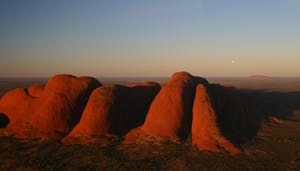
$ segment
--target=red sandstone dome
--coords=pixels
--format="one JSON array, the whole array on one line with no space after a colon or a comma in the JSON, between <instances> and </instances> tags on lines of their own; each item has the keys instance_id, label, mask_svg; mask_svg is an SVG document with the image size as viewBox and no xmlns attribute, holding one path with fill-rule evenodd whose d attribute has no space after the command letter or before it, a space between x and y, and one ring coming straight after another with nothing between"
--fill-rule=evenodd
<instances>
[{"instance_id":1,"label":"red sandstone dome","mask_svg":"<svg viewBox=\"0 0 300 171\"><path fill-rule=\"evenodd\" d=\"M162 89L154 100L151 106L144 124L141 128L136 128L127 134L124 141L125 144L143 142L148 139L153 140L153 139L162 139L156 136L173 140L185 138L187 135L192 134L192 139L194 145L195 143L200 150L206 150L216 152L227 151L233 154L237 154L241 151L222 135L217 120L217 116L215 107L212 103L211 95L209 94L207 90L210 86L206 80L198 77L194 77L187 73L183 72L179 73L175 73L165 86Z\"/></svg>"},{"instance_id":2,"label":"red sandstone dome","mask_svg":"<svg viewBox=\"0 0 300 171\"><path fill-rule=\"evenodd\" d=\"M184 140L190 134L192 118L192 108L195 91L195 88L198 83L209 84L205 79L193 76L186 72L179 72L173 74L169 81L165 84L161 90L155 98L151 105L145 122L142 127L133 130L127 134L125 138L124 143L134 143L140 139L144 138L139 136L151 135L152 136L157 136L177 141L178 140Z\"/></svg>"},{"instance_id":3,"label":"red sandstone dome","mask_svg":"<svg viewBox=\"0 0 300 171\"><path fill-rule=\"evenodd\" d=\"M158 83L143 83L139 84L125 86L117 85L109 85L98 88L93 91L90 97L79 124L75 127L69 135L62 140L63 143L70 144L78 143L92 146L104 143L113 135L123 135L132 129L140 125L144 122L148 109L153 99L161 88Z\"/></svg>"},{"instance_id":4,"label":"red sandstone dome","mask_svg":"<svg viewBox=\"0 0 300 171\"><path fill-rule=\"evenodd\" d=\"M50 138L59 139L66 135L75 125L79 120L84 107L92 90L97 87L102 86L99 82L93 78L89 77L83 77L79 78L69 75L58 75L51 78L46 85L43 92L35 90L38 90L42 88L33 88L31 87L29 91L26 89L16 89L4 95L0 102L0 112L5 114L9 117L10 121L8 128L12 130L17 136L22 138L31 137ZM35 92L38 97L34 97L29 94Z\"/></svg>"},{"instance_id":5,"label":"red sandstone dome","mask_svg":"<svg viewBox=\"0 0 300 171\"><path fill-rule=\"evenodd\" d=\"M152 103L150 108L145 122L141 128L144 131L149 134L156 135L164 137L172 137L185 138L189 134L191 121L192 117L192 108L195 89L196 84L199 82L207 83L208 82L204 79L194 77L188 73L184 72L180 72L173 74L171 78L167 83L162 89Z\"/></svg>"},{"instance_id":6,"label":"red sandstone dome","mask_svg":"<svg viewBox=\"0 0 300 171\"><path fill-rule=\"evenodd\" d=\"M218 127L217 122L217 115L211 100L211 98L205 86L201 84L199 84L196 89L196 91L193 108L192 134L192 142L201 150L206 150L215 152L219 152L225 150L233 154L240 153L240 150L236 147L228 140L222 136L221 132Z\"/></svg>"}]
</instances>

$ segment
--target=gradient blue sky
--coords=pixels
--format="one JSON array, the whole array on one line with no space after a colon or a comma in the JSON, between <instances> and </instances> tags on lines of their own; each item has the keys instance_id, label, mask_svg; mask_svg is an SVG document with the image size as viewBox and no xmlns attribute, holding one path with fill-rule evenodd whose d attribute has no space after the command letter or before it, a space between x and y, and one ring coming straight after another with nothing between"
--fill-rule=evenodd
<instances>
[{"instance_id":1,"label":"gradient blue sky","mask_svg":"<svg viewBox=\"0 0 300 171\"><path fill-rule=\"evenodd\" d=\"M245 76L255 74L263 74L273 76L300 76L300 0L47 0L0 0L0 76L49 76L59 73L66 73L78 75L103 76L168 76L176 71L185 70L199 76Z\"/></svg>"}]
</instances>

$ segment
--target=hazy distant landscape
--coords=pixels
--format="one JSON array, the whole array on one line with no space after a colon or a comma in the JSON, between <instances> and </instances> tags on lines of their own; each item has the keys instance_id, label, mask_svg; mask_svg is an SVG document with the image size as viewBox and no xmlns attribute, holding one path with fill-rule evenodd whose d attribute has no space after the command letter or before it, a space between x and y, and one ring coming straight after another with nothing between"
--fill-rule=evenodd
<instances>
[{"instance_id":1,"label":"hazy distant landscape","mask_svg":"<svg viewBox=\"0 0 300 171\"><path fill-rule=\"evenodd\" d=\"M233 86L239 89L259 90L272 91L286 92L295 91L300 91L300 77L271 77L268 79L260 79L249 77L207 77L208 81L211 83L216 83L229 86ZM0 97L6 92L15 88L23 87L24 88L28 87L34 83L39 84L45 84L49 78L29 78L23 77L25 78L0 78ZM157 82L163 84L169 79L166 77L107 77L103 78L103 77L96 78L105 85L110 84L126 84L143 82L148 81L152 81Z\"/></svg>"}]
</instances>

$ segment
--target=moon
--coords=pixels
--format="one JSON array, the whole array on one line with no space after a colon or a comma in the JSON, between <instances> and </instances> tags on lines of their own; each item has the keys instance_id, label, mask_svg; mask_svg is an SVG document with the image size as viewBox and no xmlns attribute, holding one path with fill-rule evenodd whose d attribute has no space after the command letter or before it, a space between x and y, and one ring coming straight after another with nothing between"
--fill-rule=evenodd
<instances>
[{"instance_id":1,"label":"moon","mask_svg":"<svg viewBox=\"0 0 300 171\"><path fill-rule=\"evenodd\" d=\"M234 64L237 62L235 60L231 60L231 63Z\"/></svg>"}]
</instances>

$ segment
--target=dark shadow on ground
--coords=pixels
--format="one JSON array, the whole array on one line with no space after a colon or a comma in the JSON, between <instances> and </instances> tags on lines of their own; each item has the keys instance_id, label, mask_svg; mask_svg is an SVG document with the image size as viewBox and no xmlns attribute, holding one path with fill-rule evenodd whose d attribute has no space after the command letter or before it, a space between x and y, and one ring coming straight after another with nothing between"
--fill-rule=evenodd
<instances>
[{"instance_id":1,"label":"dark shadow on ground","mask_svg":"<svg viewBox=\"0 0 300 171\"><path fill-rule=\"evenodd\" d=\"M218 123L221 129L222 133L234 143L238 145L243 144L255 137L261 127L262 121L270 117L276 117L283 120L288 120L293 113L293 111L300 109L300 92L276 92L268 90L258 90L236 89L232 87L224 87L214 83L211 87L211 91L217 111L218 115Z\"/></svg>"}]
</instances>

